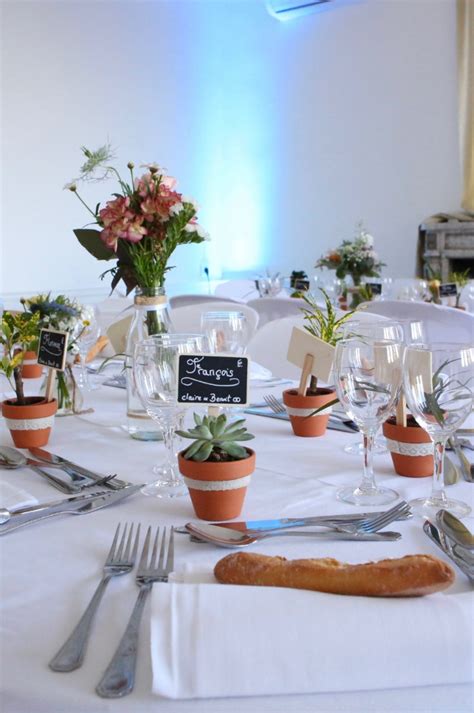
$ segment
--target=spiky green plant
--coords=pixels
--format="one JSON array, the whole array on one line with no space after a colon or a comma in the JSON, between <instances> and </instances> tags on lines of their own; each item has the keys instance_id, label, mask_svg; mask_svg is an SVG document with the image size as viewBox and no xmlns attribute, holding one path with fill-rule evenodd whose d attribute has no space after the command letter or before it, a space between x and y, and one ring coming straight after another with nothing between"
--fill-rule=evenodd
<instances>
[{"instance_id":1,"label":"spiky green plant","mask_svg":"<svg viewBox=\"0 0 474 713\"><path fill-rule=\"evenodd\" d=\"M183 453L184 458L199 462L206 461L216 462L230 460L240 460L248 457L248 450L235 441L245 441L253 439L254 435L250 434L244 426L245 418L228 424L226 415L213 416L207 415L201 418L196 412L194 415L195 427L187 431L179 430L175 432L181 437L194 439L194 441Z\"/></svg>"},{"instance_id":2,"label":"spiky green plant","mask_svg":"<svg viewBox=\"0 0 474 713\"><path fill-rule=\"evenodd\" d=\"M309 308L302 308L305 322L304 329L312 335L333 346L342 338L341 326L345 322L353 315L354 311L347 312L338 320L336 311L327 293L323 288L319 288L324 297L325 303L325 310L321 309L312 294L302 295ZM317 393L317 377L311 376L310 386L307 391L307 395L313 395Z\"/></svg>"}]
</instances>

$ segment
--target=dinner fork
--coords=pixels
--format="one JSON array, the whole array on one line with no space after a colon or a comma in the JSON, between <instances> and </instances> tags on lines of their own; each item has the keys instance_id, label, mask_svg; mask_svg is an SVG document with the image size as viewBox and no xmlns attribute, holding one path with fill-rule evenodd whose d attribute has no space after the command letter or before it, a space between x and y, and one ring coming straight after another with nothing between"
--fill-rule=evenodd
<instances>
[{"instance_id":1,"label":"dinner fork","mask_svg":"<svg viewBox=\"0 0 474 713\"><path fill-rule=\"evenodd\" d=\"M133 536L134 526L132 522L127 536L128 525L125 524L119 546L116 550L121 524L118 524L110 550L103 568L103 576L88 606L72 633L58 652L49 663L49 667L55 672L67 672L77 669L82 665L93 619L108 583L112 577L126 574L132 570L135 562L138 546L140 530L140 524L137 528L134 541Z\"/></svg>"},{"instance_id":2,"label":"dinner fork","mask_svg":"<svg viewBox=\"0 0 474 713\"><path fill-rule=\"evenodd\" d=\"M278 413L286 413L286 409L284 405L273 395L264 395L263 399L273 412Z\"/></svg>"},{"instance_id":3,"label":"dinner fork","mask_svg":"<svg viewBox=\"0 0 474 713\"><path fill-rule=\"evenodd\" d=\"M134 687L140 621L147 596L155 581L167 582L169 573L173 570L174 556L174 531L172 527L166 544L167 528L164 528L159 553L158 548L160 528L157 527L151 556L149 559L149 551L151 536L151 527L149 527L146 536L135 579L139 589L139 594L127 626L119 645L96 689L97 693L102 697L111 698L121 697L131 693Z\"/></svg>"},{"instance_id":4,"label":"dinner fork","mask_svg":"<svg viewBox=\"0 0 474 713\"><path fill-rule=\"evenodd\" d=\"M412 513L411 507L406 501L402 501L387 511L375 517L368 518L352 523L345 523L337 526L336 529L346 532L357 532L372 533L377 532L389 524L401 517L409 517Z\"/></svg>"}]
</instances>

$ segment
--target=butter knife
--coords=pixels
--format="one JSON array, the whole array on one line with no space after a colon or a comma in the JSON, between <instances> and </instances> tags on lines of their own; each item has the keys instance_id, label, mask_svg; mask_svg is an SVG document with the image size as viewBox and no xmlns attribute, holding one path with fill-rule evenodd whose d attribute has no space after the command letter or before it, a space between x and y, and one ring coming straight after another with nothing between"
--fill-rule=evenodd
<instances>
[{"instance_id":1,"label":"butter knife","mask_svg":"<svg viewBox=\"0 0 474 713\"><path fill-rule=\"evenodd\" d=\"M471 582L474 582L474 566L468 562L459 555L455 544L450 541L450 538L431 522L427 519L422 526L425 533L441 550L446 556L450 558L459 569L469 578Z\"/></svg>"},{"instance_id":2,"label":"butter knife","mask_svg":"<svg viewBox=\"0 0 474 713\"><path fill-rule=\"evenodd\" d=\"M118 502L137 492L143 485L131 485L116 491L109 491L79 496L62 500L19 509L11 512L11 516L9 520L3 524L0 524L0 535L40 520L45 519L61 514L85 514L108 506Z\"/></svg>"},{"instance_id":3,"label":"butter knife","mask_svg":"<svg viewBox=\"0 0 474 713\"><path fill-rule=\"evenodd\" d=\"M77 464L61 456L59 456L39 447L32 447L28 451L42 462L61 467L67 472L69 471L89 478L94 481L101 481L103 484L104 476L91 470ZM103 485L113 490L118 490L130 484L124 481L114 478Z\"/></svg>"}]
</instances>

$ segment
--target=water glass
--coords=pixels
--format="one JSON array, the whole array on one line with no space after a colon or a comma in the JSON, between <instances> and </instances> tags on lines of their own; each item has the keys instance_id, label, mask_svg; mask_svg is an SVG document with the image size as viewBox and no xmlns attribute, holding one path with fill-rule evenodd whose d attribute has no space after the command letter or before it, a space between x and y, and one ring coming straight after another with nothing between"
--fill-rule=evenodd
<instances>
[{"instance_id":1,"label":"water glass","mask_svg":"<svg viewBox=\"0 0 474 713\"><path fill-rule=\"evenodd\" d=\"M210 311L202 313L201 322L201 329L203 333L208 339L210 351L214 353L228 353L234 355L244 355L250 335L248 322L244 313L237 311Z\"/></svg>"},{"instance_id":2,"label":"water glass","mask_svg":"<svg viewBox=\"0 0 474 713\"><path fill-rule=\"evenodd\" d=\"M337 496L339 500L362 506L389 504L399 496L396 491L376 485L373 470L373 447L375 436L380 426L390 414L396 402L400 390L403 349L403 339L388 339L377 337L358 336L340 340L336 345L334 370L337 396L348 417L355 421L363 436L364 460L362 481L355 487L351 486L339 490Z\"/></svg>"},{"instance_id":3,"label":"water glass","mask_svg":"<svg viewBox=\"0 0 474 713\"><path fill-rule=\"evenodd\" d=\"M474 397L473 385L474 375L474 345L450 344L422 345L408 345L405 353L403 386L408 407L419 425L427 431L434 443L435 469L432 484L432 491L430 497L415 499L410 503L416 511L427 517L434 516L439 509L444 509L459 517L469 514L471 508L464 502L448 498L445 493L443 464L446 441L463 423L472 410Z\"/></svg>"},{"instance_id":4,"label":"water glass","mask_svg":"<svg viewBox=\"0 0 474 713\"><path fill-rule=\"evenodd\" d=\"M165 464L153 467L154 472L160 477L154 482L146 485L142 490L143 494L158 497L174 497L184 495L187 491L178 470L175 443L175 430L181 427L185 409L184 405L177 402L177 380L178 358L180 354L188 354L203 353L205 344L202 335L190 334L164 334L150 337L136 344L133 363L133 376L139 397L148 415L159 424L167 454Z\"/></svg>"}]
</instances>

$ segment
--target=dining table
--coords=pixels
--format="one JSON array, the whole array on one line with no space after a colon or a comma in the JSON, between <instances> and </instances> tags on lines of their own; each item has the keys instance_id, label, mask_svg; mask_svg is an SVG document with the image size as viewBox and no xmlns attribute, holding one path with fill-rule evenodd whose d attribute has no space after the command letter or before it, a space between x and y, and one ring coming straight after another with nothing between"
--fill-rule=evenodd
<instances>
[{"instance_id":1,"label":"dining table","mask_svg":"<svg viewBox=\"0 0 474 713\"><path fill-rule=\"evenodd\" d=\"M237 618L211 637L212 647L196 644L205 627L220 621L197 621L175 641L159 639L170 627L169 610L161 606L160 592L174 586L172 615L179 618L179 588L194 587L197 596L233 589L214 580L213 566L231 551L193 540L178 531L174 537L174 582L155 585L141 622L135 689L121 700L98 697L95 689L121 637L138 592L131 574L111 580L95 619L83 666L69 673L54 672L47 665L73 629L95 590L118 523L141 523L142 534L148 526L181 526L197 520L189 496L162 498L144 496L140 491L119 503L82 516L61 515L0 536L0 646L1 710L5 713L87 713L108 711L177 713L286 712L416 712L473 713L473 618L463 627L462 662L455 660L458 632L443 623L444 610L474 607L472 583L455 566L455 580L450 589L420 598L408 598L393 605L407 626L387 627L386 639L379 619L380 631L374 632L375 619L363 619L372 606L388 606L386 600L286 590L278 616L279 628L290 638L293 622L301 619L301 607L306 607L307 622L341 641L347 628L344 652L331 647L331 641L314 638L312 654L327 678L309 675L300 689L298 671L307 665L295 639L285 652L279 651L280 633L258 640L259 618L253 616L251 591L255 589L255 611L264 612L264 588L246 588L251 627ZM356 512L361 509L336 500L337 488L360 481L362 457L344 452L344 446L361 438L359 433L330 429L320 438L295 437L288 420L241 413L255 439L250 443L257 457L240 520ZM98 388L87 393L82 413L56 418L46 449L96 471L136 484L153 481L153 466L165 457L163 442L133 440L126 429L126 391L103 384L104 378L93 377ZM283 536L254 543L248 551L291 559L331 557L343 562L358 563L413 554L431 555L451 562L424 533L422 518L414 517L388 526L402 535L398 541L339 541ZM407 500L429 493L432 479L396 476L389 453L374 455L375 478ZM0 470L0 484L42 503L66 497L29 469ZM261 404L266 393L279 397L288 384L264 379L250 381L250 403ZM224 680L225 662L239 661L249 666L254 682L248 689L237 671L229 671L229 681ZM474 507L474 487L461 479L448 490ZM206 670L207 689L192 681L193 655L201 657L194 670ZM276 684L272 661L288 674L288 683ZM0 418L0 445L13 445L4 421ZM160 668L168 646L172 647L170 670L161 676ZM416 617L426 618L422 636L416 634ZM379 653L369 650L375 637L384 644ZM319 612L333 612L328 621L317 623ZM474 520L472 513L464 522L473 532ZM182 679L191 683L181 686L180 667L186 668ZM213 620L212 609L203 608L204 615ZM2 381L3 399L8 396L8 386ZM432 652L443 640L445 648ZM30 392L39 385L31 381Z\"/></svg>"}]
</instances>

